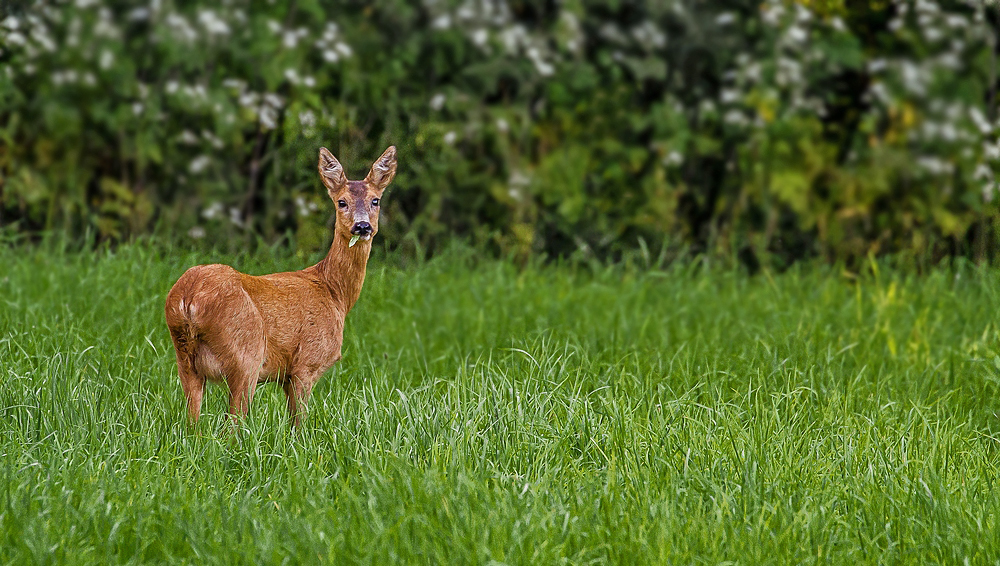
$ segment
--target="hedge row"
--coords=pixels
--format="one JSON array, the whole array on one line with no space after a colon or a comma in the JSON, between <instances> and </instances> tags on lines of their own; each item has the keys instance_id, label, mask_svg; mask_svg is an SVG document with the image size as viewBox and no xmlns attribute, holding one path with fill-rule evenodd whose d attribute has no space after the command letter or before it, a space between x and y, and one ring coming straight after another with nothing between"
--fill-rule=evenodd
<instances>
[{"instance_id":1,"label":"hedge row","mask_svg":"<svg viewBox=\"0 0 1000 566\"><path fill-rule=\"evenodd\" d=\"M447 0L351 2L230 0L221 4L157 0L146 6L123 0L5 1L0 19L0 231L30 233L54 228L116 240L158 229L185 238L240 242L261 235L271 242L289 234L302 251L324 246L332 209L314 171L319 146L328 146L357 178L390 142L400 148L400 171L383 209L383 243L427 254L457 235L509 254L604 255L665 243L702 251L740 251L748 258L766 252L787 261L816 255L838 260L896 251L932 259L955 253L987 258L1000 248L997 220L996 10L976 1L828 1L644 0Z\"/></svg>"}]
</instances>

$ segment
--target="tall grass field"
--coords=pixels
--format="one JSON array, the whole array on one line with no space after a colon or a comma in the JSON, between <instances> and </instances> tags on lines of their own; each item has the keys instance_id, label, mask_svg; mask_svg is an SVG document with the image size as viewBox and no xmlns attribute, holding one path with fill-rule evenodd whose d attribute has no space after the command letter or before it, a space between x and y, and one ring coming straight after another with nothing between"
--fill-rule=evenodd
<instances>
[{"instance_id":1,"label":"tall grass field","mask_svg":"<svg viewBox=\"0 0 1000 566\"><path fill-rule=\"evenodd\" d=\"M1 563L382 564L948 563L995 564L1000 558L1000 420L1000 271L959 264L918 275L871 263L858 277L821 266L753 276L696 262L664 267L516 266L459 249L425 263L403 267L398 259L373 256L361 299L347 319L343 360L316 386L302 430L291 431L280 387L263 384L239 433L227 434L226 393L220 385L208 388L201 423L189 431L163 309L165 293L187 266L221 261L255 274L305 267L310 260L268 252L231 256L140 244L89 254L13 245L0 249L0 555Z\"/></svg>"}]
</instances>

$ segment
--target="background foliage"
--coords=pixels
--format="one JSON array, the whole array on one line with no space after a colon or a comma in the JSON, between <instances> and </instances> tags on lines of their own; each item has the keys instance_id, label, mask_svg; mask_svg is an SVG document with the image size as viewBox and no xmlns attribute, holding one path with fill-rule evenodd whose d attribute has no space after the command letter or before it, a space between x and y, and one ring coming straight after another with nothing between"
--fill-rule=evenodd
<instances>
[{"instance_id":1,"label":"background foliage","mask_svg":"<svg viewBox=\"0 0 1000 566\"><path fill-rule=\"evenodd\" d=\"M927 261L954 254L991 259L998 248L995 174L1000 156L995 99L997 13L979 2L917 0L821 1L574 0L537 2L506 0L331 2L229 0L220 4L155 0L147 5L121 0L5 1L0 16L0 230L25 234L56 228L116 241L154 230L238 247L260 235L273 242L288 234L302 253L321 248L328 238L330 209L314 172L318 146L328 145L357 179L390 142L401 148L400 172L384 208L384 245L424 256L456 235L521 258L536 253L614 257L631 248L735 252L752 266L763 253L783 263L814 256L843 261L890 251Z\"/></svg>"}]
</instances>

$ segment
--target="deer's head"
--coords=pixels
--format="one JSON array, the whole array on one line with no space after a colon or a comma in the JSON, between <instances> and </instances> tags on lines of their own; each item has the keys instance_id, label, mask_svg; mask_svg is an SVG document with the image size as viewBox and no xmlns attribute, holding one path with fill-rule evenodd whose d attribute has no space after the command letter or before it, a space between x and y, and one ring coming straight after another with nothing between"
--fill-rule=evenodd
<instances>
[{"instance_id":1,"label":"deer's head","mask_svg":"<svg viewBox=\"0 0 1000 566\"><path fill-rule=\"evenodd\" d=\"M391 145L373 165L366 178L361 181L348 181L341 163L325 147L320 149L318 169L322 180L337 208L335 227L335 237L350 238L357 235L364 240L369 240L377 233L380 204L380 200L385 189L394 177L397 168L396 147Z\"/></svg>"}]
</instances>

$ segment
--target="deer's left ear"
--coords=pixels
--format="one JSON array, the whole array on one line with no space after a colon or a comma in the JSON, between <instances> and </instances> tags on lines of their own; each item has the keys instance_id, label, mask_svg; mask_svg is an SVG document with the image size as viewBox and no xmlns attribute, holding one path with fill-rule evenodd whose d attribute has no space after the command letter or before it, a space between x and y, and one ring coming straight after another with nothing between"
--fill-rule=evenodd
<instances>
[{"instance_id":1,"label":"deer's left ear","mask_svg":"<svg viewBox=\"0 0 1000 566\"><path fill-rule=\"evenodd\" d=\"M373 165L365 180L376 188L377 190L382 191L387 187L394 177L397 167L397 154L395 146L390 146Z\"/></svg>"},{"instance_id":2,"label":"deer's left ear","mask_svg":"<svg viewBox=\"0 0 1000 566\"><path fill-rule=\"evenodd\" d=\"M319 154L319 158L318 169L322 180L327 189L331 199L336 199L336 193L342 189L347 182L343 167L327 148L321 147Z\"/></svg>"}]
</instances>

